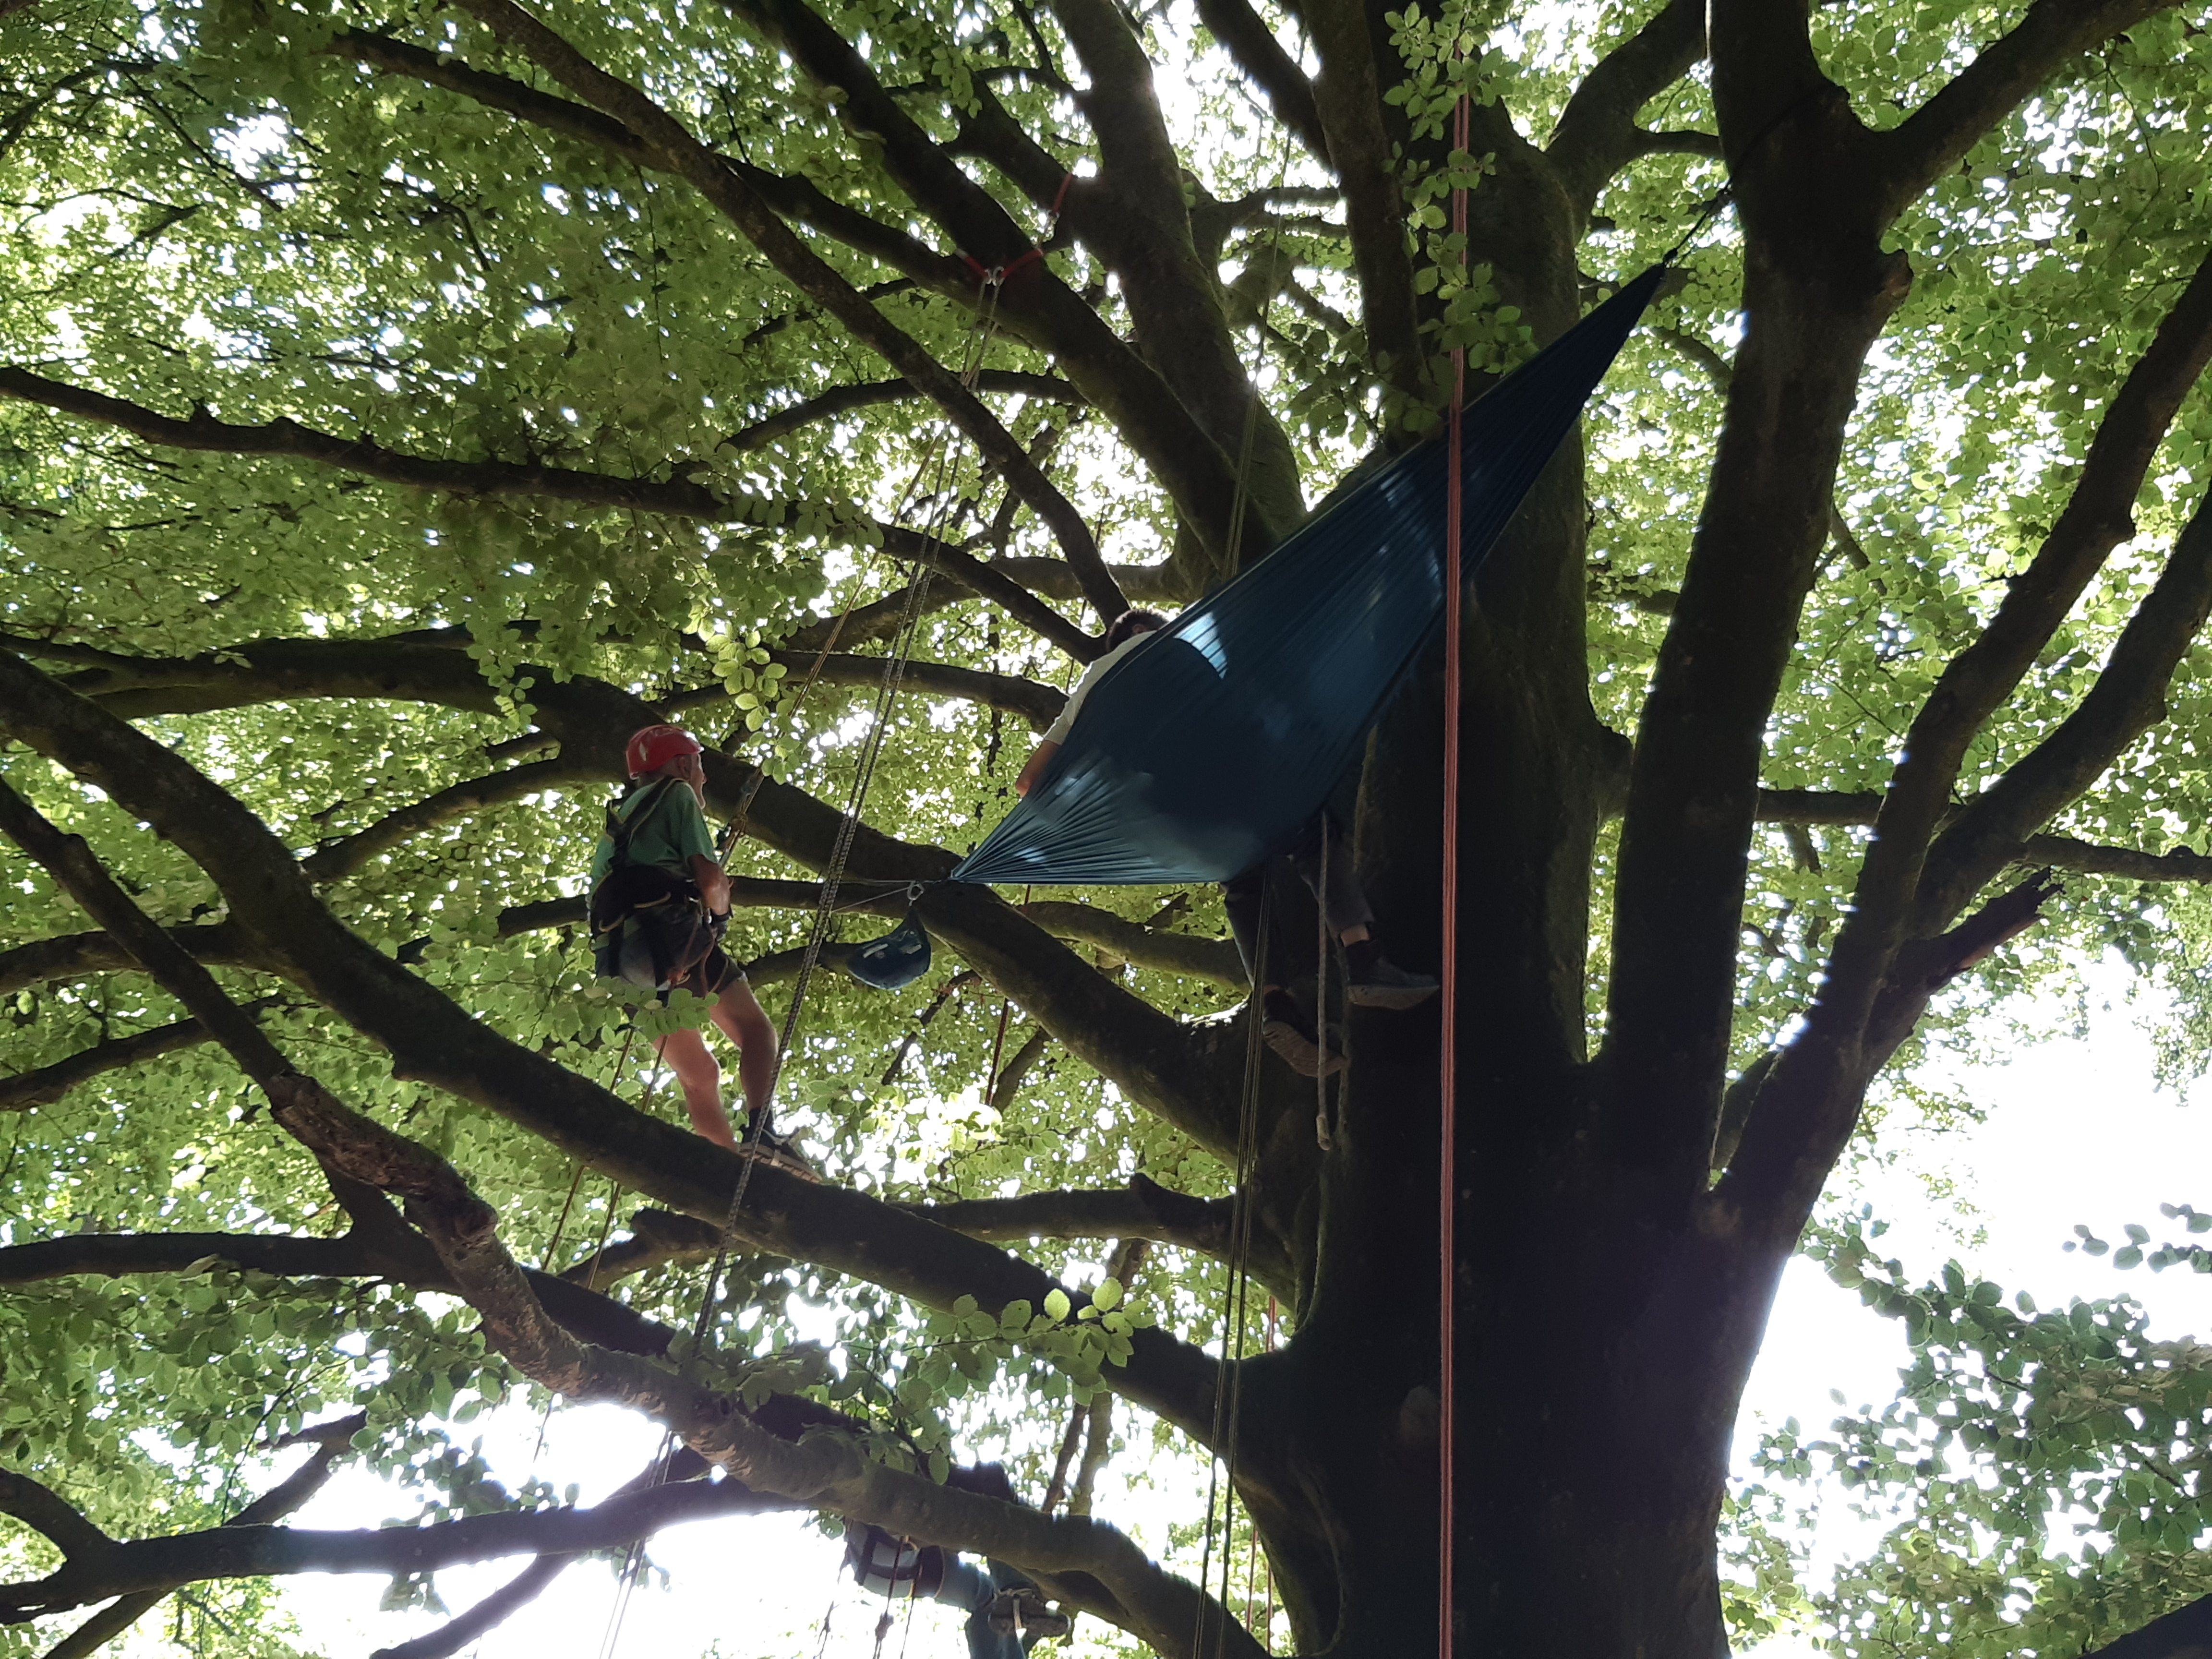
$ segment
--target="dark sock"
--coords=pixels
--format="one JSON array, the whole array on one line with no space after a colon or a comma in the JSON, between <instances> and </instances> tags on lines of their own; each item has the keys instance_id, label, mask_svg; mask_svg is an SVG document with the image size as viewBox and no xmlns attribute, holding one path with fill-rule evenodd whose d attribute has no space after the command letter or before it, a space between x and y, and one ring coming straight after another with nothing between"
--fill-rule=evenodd
<instances>
[{"instance_id":1,"label":"dark sock","mask_svg":"<svg viewBox=\"0 0 2212 1659\"><path fill-rule=\"evenodd\" d=\"M1348 944L1345 947L1347 963L1354 977L1370 971L1382 961L1382 954L1376 940L1370 934L1369 938Z\"/></svg>"},{"instance_id":2,"label":"dark sock","mask_svg":"<svg viewBox=\"0 0 2212 1659\"><path fill-rule=\"evenodd\" d=\"M1262 1011L1264 1018L1286 1023L1302 1034L1310 1037L1312 1034L1310 1023L1295 1000L1284 989L1276 987L1263 993Z\"/></svg>"}]
</instances>

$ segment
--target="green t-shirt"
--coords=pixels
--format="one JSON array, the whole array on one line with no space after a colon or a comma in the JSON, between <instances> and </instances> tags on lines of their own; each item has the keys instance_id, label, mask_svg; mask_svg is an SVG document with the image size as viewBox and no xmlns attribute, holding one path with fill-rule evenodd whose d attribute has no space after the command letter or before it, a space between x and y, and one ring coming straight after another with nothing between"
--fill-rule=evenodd
<instances>
[{"instance_id":1,"label":"green t-shirt","mask_svg":"<svg viewBox=\"0 0 2212 1659\"><path fill-rule=\"evenodd\" d=\"M627 825L642 807L649 816L640 823L629 841L628 864L663 868L689 878L690 857L715 858L714 845L696 795L689 785L679 780L665 780L635 792L613 807L615 817ZM595 889L611 869L615 851L611 839L603 834L598 842L591 865L590 884Z\"/></svg>"}]
</instances>

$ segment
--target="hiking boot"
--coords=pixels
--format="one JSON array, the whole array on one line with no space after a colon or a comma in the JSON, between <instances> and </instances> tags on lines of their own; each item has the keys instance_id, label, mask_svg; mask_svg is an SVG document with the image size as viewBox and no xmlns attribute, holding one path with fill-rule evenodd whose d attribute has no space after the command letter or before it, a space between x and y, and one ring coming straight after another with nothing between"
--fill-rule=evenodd
<instances>
[{"instance_id":1,"label":"hiking boot","mask_svg":"<svg viewBox=\"0 0 2212 1659\"><path fill-rule=\"evenodd\" d=\"M1009 1589L1000 1593L988 1608L986 1618L990 1629L998 1636L1010 1638L1018 1635L1020 1623L1020 1594L1018 1590Z\"/></svg>"},{"instance_id":2,"label":"hiking boot","mask_svg":"<svg viewBox=\"0 0 2212 1659\"><path fill-rule=\"evenodd\" d=\"M738 1150L740 1157L750 1157L805 1180L817 1182L822 1179L818 1169L793 1139L764 1126L757 1130L749 1129L741 1136Z\"/></svg>"},{"instance_id":3,"label":"hiking boot","mask_svg":"<svg viewBox=\"0 0 2212 1659\"><path fill-rule=\"evenodd\" d=\"M1023 1593L1018 1596L1021 1626L1027 1635L1040 1640L1065 1638L1072 1630L1072 1621L1067 1616L1048 1607L1042 1599L1032 1594Z\"/></svg>"},{"instance_id":4,"label":"hiking boot","mask_svg":"<svg viewBox=\"0 0 2212 1659\"><path fill-rule=\"evenodd\" d=\"M1266 1044L1303 1076L1331 1076L1344 1067L1346 1059L1332 1045L1325 1048L1294 1000L1282 990L1267 991L1262 1003L1262 1036Z\"/></svg>"},{"instance_id":5,"label":"hiking boot","mask_svg":"<svg viewBox=\"0 0 2212 1659\"><path fill-rule=\"evenodd\" d=\"M1382 954L1377 943L1370 938L1345 946L1349 972L1344 996L1353 1006L1395 1010L1410 1009L1437 994L1440 985L1436 978L1404 970L1389 961Z\"/></svg>"}]
</instances>

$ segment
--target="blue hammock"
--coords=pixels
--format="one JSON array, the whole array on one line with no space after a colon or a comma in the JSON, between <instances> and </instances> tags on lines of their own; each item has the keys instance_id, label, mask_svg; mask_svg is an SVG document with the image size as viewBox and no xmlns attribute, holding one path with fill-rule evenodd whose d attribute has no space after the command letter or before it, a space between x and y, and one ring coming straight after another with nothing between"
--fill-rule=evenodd
<instances>
[{"instance_id":1,"label":"blue hammock","mask_svg":"<svg viewBox=\"0 0 2212 1659\"><path fill-rule=\"evenodd\" d=\"M1226 881L1290 842L1321 807L1441 621L1446 487L1444 441L1425 442L1377 471L1249 570L1144 640L1092 688L1063 746L1026 797L951 874L951 879L985 884L1135 884ZM1665 267L1649 270L1467 410L1462 422L1462 564L1472 576L1568 433L1657 289ZM854 952L849 971L867 983L896 990L929 969L929 942L916 916Z\"/></svg>"},{"instance_id":2,"label":"blue hammock","mask_svg":"<svg viewBox=\"0 0 2212 1659\"><path fill-rule=\"evenodd\" d=\"M1131 650L1090 692L1062 749L1025 798L951 873L951 879L988 884L1127 884L1225 881L1289 842L1322 805L1440 620L1446 483L1443 441L1427 441L1376 472L1240 576ZM1462 568L1471 575L1565 438L1655 293L1664 271L1648 270L1468 409L1463 418Z\"/></svg>"}]
</instances>

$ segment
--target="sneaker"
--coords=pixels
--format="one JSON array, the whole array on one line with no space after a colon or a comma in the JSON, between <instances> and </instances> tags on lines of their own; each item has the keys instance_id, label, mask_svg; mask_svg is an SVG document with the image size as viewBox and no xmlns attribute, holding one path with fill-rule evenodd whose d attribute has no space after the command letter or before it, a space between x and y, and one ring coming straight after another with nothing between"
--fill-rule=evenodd
<instances>
[{"instance_id":1,"label":"sneaker","mask_svg":"<svg viewBox=\"0 0 2212 1659\"><path fill-rule=\"evenodd\" d=\"M1346 1057L1332 1046L1325 1048L1294 1001L1280 990L1267 993L1262 1006L1262 1036L1267 1045L1303 1076L1332 1076L1346 1066Z\"/></svg>"},{"instance_id":2,"label":"sneaker","mask_svg":"<svg viewBox=\"0 0 2212 1659\"><path fill-rule=\"evenodd\" d=\"M1042 1599L1032 1594L1023 1593L1019 1597L1020 1620L1025 1634L1038 1640L1055 1639L1066 1637L1072 1629L1072 1621L1067 1615L1048 1607Z\"/></svg>"},{"instance_id":3,"label":"sneaker","mask_svg":"<svg viewBox=\"0 0 2212 1659\"><path fill-rule=\"evenodd\" d=\"M1010 1589L1000 1593L988 1607L986 1616L988 1624L994 1634L1005 1638L1016 1637L1020 1625L1020 1592Z\"/></svg>"},{"instance_id":4,"label":"sneaker","mask_svg":"<svg viewBox=\"0 0 2212 1659\"><path fill-rule=\"evenodd\" d=\"M1437 979L1409 972L1388 961L1372 938L1346 946L1349 973L1345 994L1347 1002L1360 1006L1396 1010L1410 1009L1436 994L1440 987Z\"/></svg>"}]
</instances>

